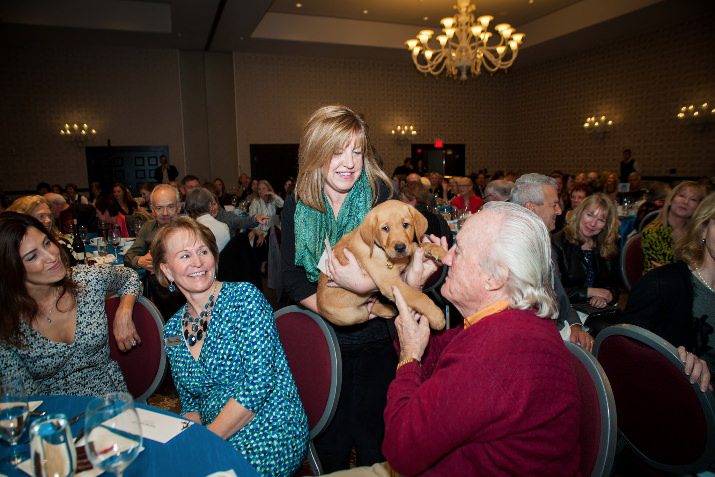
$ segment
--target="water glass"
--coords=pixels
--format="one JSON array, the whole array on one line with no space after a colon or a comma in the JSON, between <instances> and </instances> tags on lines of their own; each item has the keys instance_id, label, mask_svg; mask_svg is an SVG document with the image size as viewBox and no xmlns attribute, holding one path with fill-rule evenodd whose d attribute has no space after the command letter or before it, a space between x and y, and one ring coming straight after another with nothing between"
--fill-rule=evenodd
<instances>
[{"instance_id":1,"label":"water glass","mask_svg":"<svg viewBox=\"0 0 715 477\"><path fill-rule=\"evenodd\" d=\"M29 414L29 409L23 381L20 376L2 376L0 379L0 436L4 440L9 443L12 448L12 454L9 461L12 465L16 465L28 457L17 451L17 444L27 425Z\"/></svg>"},{"instance_id":2,"label":"water glass","mask_svg":"<svg viewBox=\"0 0 715 477\"><path fill-rule=\"evenodd\" d=\"M69 477L75 474L77 463L77 458L75 446L66 415L62 414L49 414L41 417L34 421L30 429L30 445L32 462L35 476L48 477Z\"/></svg>"},{"instance_id":3,"label":"water glass","mask_svg":"<svg viewBox=\"0 0 715 477\"><path fill-rule=\"evenodd\" d=\"M141 424L131 395L127 393L111 393L101 398L94 398L87 406L85 426L86 443L85 447L89 459L95 468L113 473L118 477L122 476L123 471L139 454L142 444Z\"/></svg>"},{"instance_id":4,"label":"water glass","mask_svg":"<svg viewBox=\"0 0 715 477\"><path fill-rule=\"evenodd\" d=\"M103 257L107 255L107 244L104 238L98 236L97 241L97 252L99 257Z\"/></svg>"},{"instance_id":5,"label":"water glass","mask_svg":"<svg viewBox=\"0 0 715 477\"><path fill-rule=\"evenodd\" d=\"M88 233L86 225L78 225L78 232L80 237L83 241L85 243L88 237Z\"/></svg>"}]
</instances>

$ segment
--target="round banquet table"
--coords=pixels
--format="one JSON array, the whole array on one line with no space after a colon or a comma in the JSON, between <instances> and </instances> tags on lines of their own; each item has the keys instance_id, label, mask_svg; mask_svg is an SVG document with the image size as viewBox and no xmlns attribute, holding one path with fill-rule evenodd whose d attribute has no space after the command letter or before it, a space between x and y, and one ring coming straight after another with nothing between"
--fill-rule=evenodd
<instances>
[{"instance_id":1,"label":"round banquet table","mask_svg":"<svg viewBox=\"0 0 715 477\"><path fill-rule=\"evenodd\" d=\"M232 469L238 477L247 477L258 476L257 472L240 453L224 440L201 425L193 424L165 444L145 438L143 442L144 449L135 460L124 471L125 477L205 476L215 472ZM70 396L40 396L28 398L30 401L39 400L44 402L35 410L51 413L63 413L70 419L86 410L90 397ZM0 472L10 477L27 476L25 473L6 462L11 452L10 446L4 441L0 440ZM141 408L174 417L182 418L176 414L148 405L136 404L137 408ZM28 434L26 430L20 441L19 450L29 455ZM70 427L75 437L85 425L84 417ZM31 417L28 429L35 418Z\"/></svg>"}]
</instances>

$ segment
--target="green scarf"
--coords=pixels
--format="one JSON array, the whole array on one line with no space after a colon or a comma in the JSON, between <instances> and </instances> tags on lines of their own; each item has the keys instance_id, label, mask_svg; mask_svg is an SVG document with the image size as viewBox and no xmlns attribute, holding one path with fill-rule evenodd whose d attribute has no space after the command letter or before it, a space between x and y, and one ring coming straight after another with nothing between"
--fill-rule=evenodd
<instances>
[{"instance_id":1,"label":"green scarf","mask_svg":"<svg viewBox=\"0 0 715 477\"><path fill-rule=\"evenodd\" d=\"M319 261L325 248L325 236L329 239L331 246L335 245L345 234L350 232L360 225L372 206L372 191L367 175L363 169L359 178L346 197L341 207L336 221L329 201L323 191L323 198L327 211L323 213L309 207L301 201L297 203L294 217L295 223L295 265L305 268L308 280L314 283L318 281L320 272L317 267Z\"/></svg>"}]
</instances>

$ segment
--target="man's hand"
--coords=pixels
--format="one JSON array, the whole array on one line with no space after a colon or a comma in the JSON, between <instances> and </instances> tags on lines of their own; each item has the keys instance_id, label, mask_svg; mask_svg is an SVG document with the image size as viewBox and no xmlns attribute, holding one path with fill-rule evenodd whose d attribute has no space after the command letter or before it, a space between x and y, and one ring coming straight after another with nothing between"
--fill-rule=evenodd
<instances>
[{"instance_id":1,"label":"man's hand","mask_svg":"<svg viewBox=\"0 0 715 477\"><path fill-rule=\"evenodd\" d=\"M269 225L270 221L270 216L261 214L254 215L254 219L259 223L263 225Z\"/></svg>"},{"instance_id":2,"label":"man's hand","mask_svg":"<svg viewBox=\"0 0 715 477\"><path fill-rule=\"evenodd\" d=\"M693 385L700 380L700 390L705 393L709 388L712 392L712 387L710 384L711 375L706 362L694 354L686 351L685 347L681 346L677 348L680 360L684 363L684 370L685 374L690 376L690 381Z\"/></svg>"},{"instance_id":3,"label":"man's hand","mask_svg":"<svg viewBox=\"0 0 715 477\"><path fill-rule=\"evenodd\" d=\"M137 262L138 266L146 270L151 273L153 273L153 266L151 254L150 252L145 255L139 258Z\"/></svg>"},{"instance_id":4,"label":"man's hand","mask_svg":"<svg viewBox=\"0 0 715 477\"><path fill-rule=\"evenodd\" d=\"M594 341L593 337L587 332L583 328L580 324L575 324L570 327L570 341L578 345L587 351L592 352L593 345Z\"/></svg>"},{"instance_id":5,"label":"man's hand","mask_svg":"<svg viewBox=\"0 0 715 477\"><path fill-rule=\"evenodd\" d=\"M420 291L431 275L442 266L431 259L424 260L425 251L420 246L415 252L411 264L403 273L403 279L408 285ZM448 250L446 237L437 237L433 234L429 238L425 237L423 242L431 242L439 245Z\"/></svg>"},{"instance_id":6,"label":"man's hand","mask_svg":"<svg viewBox=\"0 0 715 477\"><path fill-rule=\"evenodd\" d=\"M421 360L423 354L429 341L430 332L429 325L427 318L411 309L406 303L397 286L393 286L392 289L399 314L395 320L395 324L400 343L400 361L410 358Z\"/></svg>"}]
</instances>

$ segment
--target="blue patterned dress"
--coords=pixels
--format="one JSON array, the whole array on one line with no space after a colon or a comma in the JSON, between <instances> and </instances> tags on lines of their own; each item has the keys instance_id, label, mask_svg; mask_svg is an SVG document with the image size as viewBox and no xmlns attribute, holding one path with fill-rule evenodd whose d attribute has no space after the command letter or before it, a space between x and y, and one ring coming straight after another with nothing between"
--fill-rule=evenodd
<instances>
[{"instance_id":1,"label":"blue patterned dress","mask_svg":"<svg viewBox=\"0 0 715 477\"><path fill-rule=\"evenodd\" d=\"M250 283L226 283L222 285L198 360L193 359L183 339L180 346L166 347L172 373L182 404L182 414L198 412L204 425L211 423L232 397L256 415L250 422L227 440L263 475L292 476L305 457L308 435L307 420L277 332L271 308L261 293ZM186 304L169 320L164 329L164 337L182 335L181 317L185 310Z\"/></svg>"}]
</instances>

